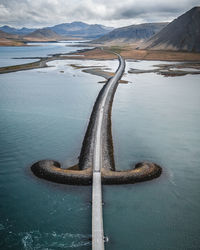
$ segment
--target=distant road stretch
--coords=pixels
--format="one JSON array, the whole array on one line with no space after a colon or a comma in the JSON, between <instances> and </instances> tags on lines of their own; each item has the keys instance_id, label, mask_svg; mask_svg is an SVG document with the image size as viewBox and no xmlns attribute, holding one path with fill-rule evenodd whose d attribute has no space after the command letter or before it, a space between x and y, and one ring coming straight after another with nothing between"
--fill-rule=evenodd
<instances>
[{"instance_id":1,"label":"distant road stretch","mask_svg":"<svg viewBox=\"0 0 200 250\"><path fill-rule=\"evenodd\" d=\"M108 81L106 86L102 95L101 102L99 103L99 107L97 112L96 115L97 125L96 123L96 128L94 152L93 167L93 172L100 172L102 167L103 161L102 162L103 156L102 157L103 150L102 140L103 136L103 128L104 116L107 115L107 109L109 108L108 106L114 93L112 92L115 91L115 85L117 85L123 74L125 69L125 62L123 58L119 55L118 56L120 63L118 68L114 76Z\"/></svg>"}]
</instances>

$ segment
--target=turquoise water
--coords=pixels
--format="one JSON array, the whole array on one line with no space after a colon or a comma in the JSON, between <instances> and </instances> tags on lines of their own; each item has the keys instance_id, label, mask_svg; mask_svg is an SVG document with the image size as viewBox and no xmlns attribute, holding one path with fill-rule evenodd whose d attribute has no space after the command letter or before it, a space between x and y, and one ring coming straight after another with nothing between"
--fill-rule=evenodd
<instances>
[{"instance_id":1,"label":"turquoise water","mask_svg":"<svg viewBox=\"0 0 200 250\"><path fill-rule=\"evenodd\" d=\"M195 250L199 249L200 240L199 236L200 230L199 220L200 202L200 148L200 93L199 76L189 76L169 78L152 74L130 75L126 77L133 84L120 85L115 96L112 121L115 146L115 153L116 165L118 169L129 169L135 163L146 160L153 161L163 166L163 174L159 179L135 185L113 186L104 186L104 199L105 203L104 212L105 231L111 237L106 249L125 249L150 250L171 249L175 250L190 249ZM127 66L138 68L142 65L142 61L138 63L128 63Z\"/></svg>"},{"instance_id":2,"label":"turquoise water","mask_svg":"<svg viewBox=\"0 0 200 250\"><path fill-rule=\"evenodd\" d=\"M91 225L91 187L85 187L65 186L40 180L31 174L29 165L38 160L48 158L57 159L67 167L77 163L82 141L92 107L98 93L102 85L96 83L100 77L91 76L85 77L84 73L66 67L66 72L62 74L57 68L12 73L0 76L0 98L1 102L0 109L1 120L0 127L1 148L0 159L0 197L1 201L0 210L0 249L69 249L73 248L90 249Z\"/></svg>"},{"instance_id":3,"label":"turquoise water","mask_svg":"<svg viewBox=\"0 0 200 250\"><path fill-rule=\"evenodd\" d=\"M67 65L76 61L55 61L48 64L55 67L0 75L0 149L0 249L32 250L38 249L42 250L71 249L91 249L91 187L80 187L56 184L39 179L32 175L29 168L32 163L41 159L54 159L62 162L65 167L75 164L81 148L81 144L93 104L102 85L97 83L103 79L74 69ZM128 169L136 162L147 160L154 161L162 166L164 171L160 178L149 182L132 185L114 186L103 186L104 212L104 230L110 241L106 244L106 249L111 250L125 249L130 250L166 250L199 249L200 239L199 213L200 209L199 183L200 173L199 163L200 159L199 145L200 141L200 119L199 112L200 93L199 76L188 76L168 78L154 74L145 74L135 75L127 74L124 79L130 80L130 84L121 84L117 90L114 102L112 115L116 165L118 169ZM78 61L78 64L101 65L115 69L118 61L90 61L84 62ZM127 68L147 68L159 62L127 62Z\"/></svg>"}]
</instances>

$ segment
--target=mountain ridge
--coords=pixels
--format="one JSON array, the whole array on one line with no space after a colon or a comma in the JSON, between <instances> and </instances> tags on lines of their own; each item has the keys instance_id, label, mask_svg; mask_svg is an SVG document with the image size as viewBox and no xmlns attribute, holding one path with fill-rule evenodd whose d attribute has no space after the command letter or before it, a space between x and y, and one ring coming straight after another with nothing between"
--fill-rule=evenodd
<instances>
[{"instance_id":1,"label":"mountain ridge","mask_svg":"<svg viewBox=\"0 0 200 250\"><path fill-rule=\"evenodd\" d=\"M113 29L112 27L109 27L98 24L88 24L83 22L75 21L76 22L58 24L53 26L45 27L38 29L33 28L31 29L24 27L19 29L5 25L0 27L0 30L4 31L4 32L12 34L21 35L22 37L28 35L33 32L39 30L43 29L47 29L51 30L61 36L80 37L86 38L87 39L89 38L94 39L103 35L104 35Z\"/></svg>"},{"instance_id":2,"label":"mountain ridge","mask_svg":"<svg viewBox=\"0 0 200 250\"><path fill-rule=\"evenodd\" d=\"M63 37L59 35L55 32L50 29L46 28L42 28L44 29L38 29L24 36L23 37L24 40L29 41L57 41L62 39Z\"/></svg>"},{"instance_id":3,"label":"mountain ridge","mask_svg":"<svg viewBox=\"0 0 200 250\"><path fill-rule=\"evenodd\" d=\"M158 33L152 37L140 47L141 49L156 50L168 50L181 51L196 52L200 52L200 7L198 6L191 9L175 19L170 23L163 29Z\"/></svg>"},{"instance_id":4,"label":"mountain ridge","mask_svg":"<svg viewBox=\"0 0 200 250\"><path fill-rule=\"evenodd\" d=\"M17 35L25 35L32 32L36 30L35 28L29 28L31 29L24 27L19 29L6 25L3 26L2 27L1 25L0 30L10 34Z\"/></svg>"},{"instance_id":5,"label":"mountain ridge","mask_svg":"<svg viewBox=\"0 0 200 250\"><path fill-rule=\"evenodd\" d=\"M159 22L161 23L145 23L134 25L127 26L118 28L113 30L107 34L91 42L96 43L101 43L99 44L109 43L113 44L118 43L129 43L140 42L146 40L158 32L168 24L169 23L163 22Z\"/></svg>"},{"instance_id":6,"label":"mountain ridge","mask_svg":"<svg viewBox=\"0 0 200 250\"><path fill-rule=\"evenodd\" d=\"M24 43L19 37L19 35L10 34L0 30L0 46L19 46L24 45Z\"/></svg>"}]
</instances>

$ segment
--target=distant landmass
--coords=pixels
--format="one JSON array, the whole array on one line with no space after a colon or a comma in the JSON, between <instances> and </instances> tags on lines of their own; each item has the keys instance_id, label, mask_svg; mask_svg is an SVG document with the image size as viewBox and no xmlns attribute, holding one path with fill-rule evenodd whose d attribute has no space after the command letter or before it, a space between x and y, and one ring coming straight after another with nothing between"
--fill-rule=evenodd
<instances>
[{"instance_id":1,"label":"distant landmass","mask_svg":"<svg viewBox=\"0 0 200 250\"><path fill-rule=\"evenodd\" d=\"M8 26L4 26L0 27L0 30L7 33L20 36L22 40L25 38L25 40L29 40L34 39L33 41L39 40L40 42L40 39L45 40L58 40L58 38L63 39L67 37L73 38L94 39L104 35L114 29L111 27L107 27L102 25L96 24L89 24L82 22L73 22L71 23L66 23L60 24L50 27L39 29L35 29L23 28L19 29Z\"/></svg>"},{"instance_id":2,"label":"distant landmass","mask_svg":"<svg viewBox=\"0 0 200 250\"><path fill-rule=\"evenodd\" d=\"M58 41L63 39L63 37L59 35L55 32L50 29L46 28L42 29L38 29L22 37L26 41Z\"/></svg>"},{"instance_id":3,"label":"distant landmass","mask_svg":"<svg viewBox=\"0 0 200 250\"><path fill-rule=\"evenodd\" d=\"M89 24L82 22L76 22L59 24L54 26L41 29L29 29L25 27L20 29L13 28L8 26L4 26L0 27L0 46L19 46L29 41L41 42L77 39L92 40L92 44L101 44L104 46L118 45L123 46L129 45L129 49L146 50L180 51L193 52L200 52L200 7L194 7L170 23L163 22L159 23L147 23L136 25L132 25L115 29L97 24Z\"/></svg>"},{"instance_id":4,"label":"distant landmass","mask_svg":"<svg viewBox=\"0 0 200 250\"><path fill-rule=\"evenodd\" d=\"M0 46L19 46L24 45L24 44L23 40L22 42L18 35L10 34L0 30Z\"/></svg>"},{"instance_id":5,"label":"distant landmass","mask_svg":"<svg viewBox=\"0 0 200 250\"><path fill-rule=\"evenodd\" d=\"M96 40L92 41L93 43L110 44L126 44L142 42L148 39L157 33L167 25L169 23L164 22L162 23L147 23L136 25L132 25L115 29L103 36Z\"/></svg>"},{"instance_id":6,"label":"distant landmass","mask_svg":"<svg viewBox=\"0 0 200 250\"><path fill-rule=\"evenodd\" d=\"M9 38L14 39L19 37L16 35L10 34L6 32L0 30L0 37L3 38Z\"/></svg>"},{"instance_id":7,"label":"distant landmass","mask_svg":"<svg viewBox=\"0 0 200 250\"><path fill-rule=\"evenodd\" d=\"M80 37L88 39L93 39L104 35L114 29L111 27L107 27L102 25L96 24L89 24L81 22L73 22L71 23L65 23L53 26L54 27L47 27L58 34L63 36Z\"/></svg>"},{"instance_id":8,"label":"distant landmass","mask_svg":"<svg viewBox=\"0 0 200 250\"><path fill-rule=\"evenodd\" d=\"M141 46L140 48L142 48L150 50L168 50L181 51L196 52L200 52L200 7L195 7L190 10L184 14L180 16L169 24L167 26Z\"/></svg>"},{"instance_id":9,"label":"distant landmass","mask_svg":"<svg viewBox=\"0 0 200 250\"><path fill-rule=\"evenodd\" d=\"M5 25L5 26L0 27L0 30L5 32L8 33L16 35L25 35L32 32L36 30L37 29L32 28L34 29L25 28L25 27L19 29L15 28Z\"/></svg>"}]
</instances>

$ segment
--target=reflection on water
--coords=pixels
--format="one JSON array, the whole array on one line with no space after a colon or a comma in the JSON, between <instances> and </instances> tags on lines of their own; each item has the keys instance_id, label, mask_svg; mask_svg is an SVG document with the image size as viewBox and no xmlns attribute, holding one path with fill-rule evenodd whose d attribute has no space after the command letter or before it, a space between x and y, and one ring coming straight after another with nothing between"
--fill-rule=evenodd
<instances>
[{"instance_id":1,"label":"reflection on water","mask_svg":"<svg viewBox=\"0 0 200 250\"><path fill-rule=\"evenodd\" d=\"M80 187L60 185L42 180L35 177L31 174L29 167L33 162L42 159L51 158L60 161L66 166L74 165L81 150L81 145L93 104L102 85L96 83L103 78L81 72L82 71L66 65L76 64L92 66L104 66L115 70L117 66L117 61L56 61L49 63L54 67L0 75L0 114L1 118L0 129L1 138L0 167L0 249L42 249L91 249L91 243L89 239L91 235L91 187ZM200 118L199 111L200 93L199 76L189 76L166 78L152 73L139 75L127 74L123 78L133 83L119 85L114 101L112 117L113 134L117 169L127 169L137 162L147 160L153 161L163 166L163 173L161 177L152 181L135 185L109 186L103 186L105 236L109 236L109 241L106 245L107 250L133 249L138 250L199 249L199 214L200 206L199 185L200 171L199 167L200 157L199 147L200 139ZM139 62L127 62L127 72L130 68L151 67L159 62Z\"/></svg>"}]
</instances>

